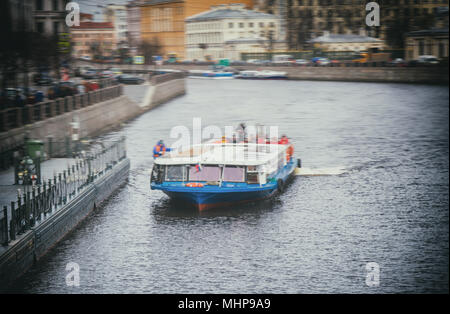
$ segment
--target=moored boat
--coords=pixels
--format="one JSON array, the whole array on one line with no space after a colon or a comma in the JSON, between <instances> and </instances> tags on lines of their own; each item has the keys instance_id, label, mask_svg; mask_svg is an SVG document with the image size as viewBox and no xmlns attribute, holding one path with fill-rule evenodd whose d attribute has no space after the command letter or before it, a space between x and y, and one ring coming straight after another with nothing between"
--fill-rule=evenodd
<instances>
[{"instance_id":1,"label":"moored boat","mask_svg":"<svg viewBox=\"0 0 450 314\"><path fill-rule=\"evenodd\" d=\"M242 79L287 79L287 73L285 72L277 71L265 70L259 71L253 70L249 70L247 71L243 71L239 72L239 74L235 76L235 78Z\"/></svg>"},{"instance_id":2,"label":"moored boat","mask_svg":"<svg viewBox=\"0 0 450 314\"><path fill-rule=\"evenodd\" d=\"M240 203L250 202L268 198L278 192L282 192L289 179L294 173L298 163L293 157L293 145L288 142L281 142L260 141L251 143L249 142L223 139L191 146L188 150L180 151L174 150L167 154L156 159L151 173L151 189L162 191L170 197L195 207L200 211L212 208L228 206Z\"/></svg>"}]
</instances>

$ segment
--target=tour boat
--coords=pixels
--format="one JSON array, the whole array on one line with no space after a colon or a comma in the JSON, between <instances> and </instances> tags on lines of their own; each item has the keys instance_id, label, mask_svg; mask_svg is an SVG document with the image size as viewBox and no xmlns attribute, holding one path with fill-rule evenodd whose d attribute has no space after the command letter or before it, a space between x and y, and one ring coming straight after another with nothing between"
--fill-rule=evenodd
<instances>
[{"instance_id":1,"label":"tour boat","mask_svg":"<svg viewBox=\"0 0 450 314\"><path fill-rule=\"evenodd\" d=\"M287 73L285 72L267 70L257 71L251 70L247 70L249 71L243 71L239 72L239 74L235 76L235 78L242 79L287 79Z\"/></svg>"},{"instance_id":2,"label":"tour boat","mask_svg":"<svg viewBox=\"0 0 450 314\"><path fill-rule=\"evenodd\" d=\"M263 141L265 142L248 140L238 141L234 138L228 139L213 140L206 143L191 146L183 151L172 150L164 155L155 159L151 176L151 189L162 191L170 197L183 203L192 205L201 211L211 208L229 206L239 203L251 202L271 197L277 192L282 192L286 184L293 174L300 161L295 160L293 154L293 145L289 142L281 144L277 142Z\"/></svg>"},{"instance_id":3,"label":"tour boat","mask_svg":"<svg viewBox=\"0 0 450 314\"><path fill-rule=\"evenodd\" d=\"M233 73L231 72L220 71L204 70L190 70L188 73L190 77L199 78L233 78Z\"/></svg>"}]
</instances>

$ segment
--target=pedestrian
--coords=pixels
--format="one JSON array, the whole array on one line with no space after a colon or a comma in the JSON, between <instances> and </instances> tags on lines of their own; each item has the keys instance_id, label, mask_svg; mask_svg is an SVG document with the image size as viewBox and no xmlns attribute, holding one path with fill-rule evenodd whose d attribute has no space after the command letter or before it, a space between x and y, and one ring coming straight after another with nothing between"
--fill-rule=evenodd
<instances>
[{"instance_id":1,"label":"pedestrian","mask_svg":"<svg viewBox=\"0 0 450 314\"><path fill-rule=\"evenodd\" d=\"M43 92L38 90L37 92L36 90L35 97L35 102L38 103L43 101L44 99L44 94Z\"/></svg>"}]
</instances>

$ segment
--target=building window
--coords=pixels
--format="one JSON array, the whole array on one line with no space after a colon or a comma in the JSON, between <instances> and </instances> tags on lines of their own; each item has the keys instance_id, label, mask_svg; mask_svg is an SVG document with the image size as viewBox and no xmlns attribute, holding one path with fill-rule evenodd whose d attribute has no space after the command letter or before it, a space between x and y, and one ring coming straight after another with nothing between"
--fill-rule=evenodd
<instances>
[{"instance_id":1,"label":"building window","mask_svg":"<svg viewBox=\"0 0 450 314\"><path fill-rule=\"evenodd\" d=\"M43 10L43 0L36 0L36 10L41 11L39 10Z\"/></svg>"},{"instance_id":2,"label":"building window","mask_svg":"<svg viewBox=\"0 0 450 314\"><path fill-rule=\"evenodd\" d=\"M419 42L419 55L424 55L424 43L421 39Z\"/></svg>"},{"instance_id":3,"label":"building window","mask_svg":"<svg viewBox=\"0 0 450 314\"><path fill-rule=\"evenodd\" d=\"M59 8L58 4L59 0L53 0L53 8L52 6L53 11L58 11L59 9Z\"/></svg>"},{"instance_id":4,"label":"building window","mask_svg":"<svg viewBox=\"0 0 450 314\"><path fill-rule=\"evenodd\" d=\"M53 22L53 27L54 35L57 35L59 31L59 22Z\"/></svg>"},{"instance_id":5,"label":"building window","mask_svg":"<svg viewBox=\"0 0 450 314\"><path fill-rule=\"evenodd\" d=\"M244 23L239 23L239 28L244 28Z\"/></svg>"},{"instance_id":6,"label":"building window","mask_svg":"<svg viewBox=\"0 0 450 314\"><path fill-rule=\"evenodd\" d=\"M439 53L438 58L442 58L445 57L445 47L443 42L439 42Z\"/></svg>"},{"instance_id":7,"label":"building window","mask_svg":"<svg viewBox=\"0 0 450 314\"><path fill-rule=\"evenodd\" d=\"M44 31L44 26L43 22L37 22L36 25L36 31L39 33L43 33Z\"/></svg>"}]
</instances>

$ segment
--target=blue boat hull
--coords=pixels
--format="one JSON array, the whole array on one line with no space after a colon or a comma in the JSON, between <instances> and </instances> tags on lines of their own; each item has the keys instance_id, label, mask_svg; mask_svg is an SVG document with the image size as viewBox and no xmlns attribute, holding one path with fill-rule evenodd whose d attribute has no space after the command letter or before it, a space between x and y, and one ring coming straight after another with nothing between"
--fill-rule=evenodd
<instances>
[{"instance_id":1,"label":"blue boat hull","mask_svg":"<svg viewBox=\"0 0 450 314\"><path fill-rule=\"evenodd\" d=\"M276 188L262 191L244 192L225 192L221 193L213 192L199 192L195 191L191 192L176 192L162 191L173 199L185 203L187 203L201 211L212 208L223 207L244 203L256 201L268 198L276 192Z\"/></svg>"},{"instance_id":2,"label":"blue boat hull","mask_svg":"<svg viewBox=\"0 0 450 314\"><path fill-rule=\"evenodd\" d=\"M173 199L190 205L195 207L201 211L208 209L220 207L224 207L242 203L251 202L269 198L274 195L277 191L282 191L285 185L293 174L296 167L293 157L290 162L277 173L273 180L263 185L255 184L237 183L233 184L225 183L221 186L213 185L206 185L206 183L201 187L189 187L180 182L174 183L151 184L151 188L161 190L166 194Z\"/></svg>"}]
</instances>

